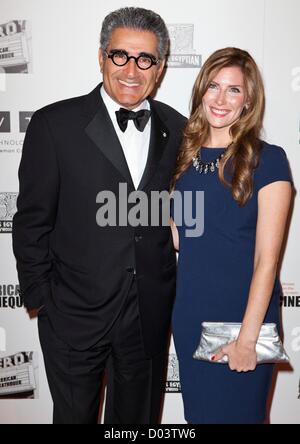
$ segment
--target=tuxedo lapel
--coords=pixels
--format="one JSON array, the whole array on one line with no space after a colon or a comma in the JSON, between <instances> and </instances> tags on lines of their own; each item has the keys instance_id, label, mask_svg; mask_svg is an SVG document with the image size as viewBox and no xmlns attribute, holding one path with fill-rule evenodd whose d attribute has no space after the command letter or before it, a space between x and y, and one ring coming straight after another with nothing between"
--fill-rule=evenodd
<instances>
[{"instance_id":1,"label":"tuxedo lapel","mask_svg":"<svg viewBox=\"0 0 300 444\"><path fill-rule=\"evenodd\" d=\"M127 182L134 188L134 187L130 173L123 150L107 110L102 99L100 92L100 84L92 93L88 95L85 109L85 113L90 118L86 127L85 130L87 134L104 155L122 175Z\"/></svg>"},{"instance_id":2,"label":"tuxedo lapel","mask_svg":"<svg viewBox=\"0 0 300 444\"><path fill-rule=\"evenodd\" d=\"M142 178L138 187L139 190L142 190L147 184L156 171L157 171L158 165L168 141L169 137L169 131L167 127L156 110L154 101L150 98L151 114L151 129L150 142L148 156L146 166Z\"/></svg>"}]
</instances>

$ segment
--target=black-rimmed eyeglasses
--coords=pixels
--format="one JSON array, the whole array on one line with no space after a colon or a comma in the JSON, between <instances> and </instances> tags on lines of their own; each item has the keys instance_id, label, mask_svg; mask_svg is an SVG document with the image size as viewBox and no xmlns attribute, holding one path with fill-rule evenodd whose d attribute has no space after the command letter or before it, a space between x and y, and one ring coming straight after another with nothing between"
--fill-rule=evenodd
<instances>
[{"instance_id":1,"label":"black-rimmed eyeglasses","mask_svg":"<svg viewBox=\"0 0 300 444\"><path fill-rule=\"evenodd\" d=\"M111 59L113 63L117 66L122 66L126 65L129 61L130 59L134 59L135 62L138 67L142 70L146 70L150 69L153 65L158 65L160 61L153 56L150 55L145 53L146 54L141 54L137 57L128 55L127 52L119 50L114 50L109 53L106 51L104 51L107 57Z\"/></svg>"}]
</instances>

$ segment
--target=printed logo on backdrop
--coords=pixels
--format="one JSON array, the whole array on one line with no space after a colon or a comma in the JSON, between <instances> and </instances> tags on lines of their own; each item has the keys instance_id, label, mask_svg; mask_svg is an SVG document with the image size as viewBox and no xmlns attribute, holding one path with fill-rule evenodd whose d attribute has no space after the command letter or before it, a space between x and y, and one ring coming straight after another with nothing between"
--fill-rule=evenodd
<instances>
[{"instance_id":1,"label":"printed logo on backdrop","mask_svg":"<svg viewBox=\"0 0 300 444\"><path fill-rule=\"evenodd\" d=\"M169 24L168 27L170 39L170 54L168 58L167 66L170 68L201 68L202 64L202 55L196 53L196 51L194 48L194 24Z\"/></svg>"},{"instance_id":2,"label":"printed logo on backdrop","mask_svg":"<svg viewBox=\"0 0 300 444\"><path fill-rule=\"evenodd\" d=\"M8 356L0 357L0 399L7 399L11 398L18 399L25 398L32 399L36 398L37 383L36 372L38 366L35 362L34 356L34 352L21 352Z\"/></svg>"},{"instance_id":3,"label":"printed logo on backdrop","mask_svg":"<svg viewBox=\"0 0 300 444\"><path fill-rule=\"evenodd\" d=\"M25 133L26 131L32 116L35 113L32 111L20 111L19 113L18 130L20 133ZM5 133L9 133L13 131L11 128L11 113L8 111L0 111L0 132Z\"/></svg>"},{"instance_id":4,"label":"printed logo on backdrop","mask_svg":"<svg viewBox=\"0 0 300 444\"><path fill-rule=\"evenodd\" d=\"M30 23L26 20L10 20L12 21L0 25L0 73L10 74L13 73L23 73L27 74L32 72L31 68L32 64L31 57L32 52L31 43L31 36Z\"/></svg>"},{"instance_id":5,"label":"printed logo on backdrop","mask_svg":"<svg viewBox=\"0 0 300 444\"><path fill-rule=\"evenodd\" d=\"M12 233L12 221L13 217L17 210L16 205L17 197L18 193L8 192L0 192L0 233Z\"/></svg>"},{"instance_id":6,"label":"printed logo on backdrop","mask_svg":"<svg viewBox=\"0 0 300 444\"><path fill-rule=\"evenodd\" d=\"M31 111L20 111L19 114L19 132L22 133L26 133L26 131L32 116L35 113Z\"/></svg>"},{"instance_id":7,"label":"printed logo on backdrop","mask_svg":"<svg viewBox=\"0 0 300 444\"><path fill-rule=\"evenodd\" d=\"M298 290L296 288L296 284L294 283L282 283L282 285L283 295L281 296L280 303L282 307L287 308L300 308L300 294Z\"/></svg>"},{"instance_id":8,"label":"printed logo on backdrop","mask_svg":"<svg viewBox=\"0 0 300 444\"><path fill-rule=\"evenodd\" d=\"M10 309L23 308L24 305L22 297L20 295L20 288L18 284L4 284L0 285L0 309Z\"/></svg>"},{"instance_id":9,"label":"printed logo on backdrop","mask_svg":"<svg viewBox=\"0 0 300 444\"><path fill-rule=\"evenodd\" d=\"M0 154L3 153L22 154L23 138L17 138L11 135L5 137L3 133L17 133L24 134L26 131L34 111L21 111L13 113L6 111L0 111Z\"/></svg>"},{"instance_id":10,"label":"printed logo on backdrop","mask_svg":"<svg viewBox=\"0 0 300 444\"><path fill-rule=\"evenodd\" d=\"M11 130L11 123L10 112L8 111L0 111L0 132L3 133L9 133Z\"/></svg>"},{"instance_id":11,"label":"printed logo on backdrop","mask_svg":"<svg viewBox=\"0 0 300 444\"><path fill-rule=\"evenodd\" d=\"M168 393L181 393L181 388L179 376L179 367L178 360L176 354L169 354L168 368L167 375L166 387L165 392Z\"/></svg>"}]
</instances>

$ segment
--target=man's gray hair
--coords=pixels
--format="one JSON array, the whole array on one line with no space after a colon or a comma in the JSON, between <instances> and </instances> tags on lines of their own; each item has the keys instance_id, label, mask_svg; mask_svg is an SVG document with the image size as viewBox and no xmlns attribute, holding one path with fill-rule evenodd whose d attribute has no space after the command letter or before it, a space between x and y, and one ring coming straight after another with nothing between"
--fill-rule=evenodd
<instances>
[{"instance_id":1,"label":"man's gray hair","mask_svg":"<svg viewBox=\"0 0 300 444\"><path fill-rule=\"evenodd\" d=\"M159 15L150 10L137 7L125 7L112 12L105 17L102 26L100 38L100 47L104 50L106 50L110 41L112 32L117 28L128 28L143 31L148 31L152 32L156 35L158 42L158 51L159 59L164 59L167 54L169 47L169 37L168 30L164 21Z\"/></svg>"}]
</instances>

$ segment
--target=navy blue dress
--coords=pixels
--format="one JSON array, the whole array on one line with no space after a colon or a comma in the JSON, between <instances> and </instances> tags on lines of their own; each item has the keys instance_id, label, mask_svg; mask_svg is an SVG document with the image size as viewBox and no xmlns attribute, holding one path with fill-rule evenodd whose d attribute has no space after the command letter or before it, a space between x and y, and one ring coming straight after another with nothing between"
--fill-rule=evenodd
<instances>
[{"instance_id":1,"label":"navy blue dress","mask_svg":"<svg viewBox=\"0 0 300 444\"><path fill-rule=\"evenodd\" d=\"M263 187L275 181L291 181L289 166L283 149L263 142L260 164L254 173L254 189L253 196L244 207L240 207L233 198L230 190L221 183L217 172L200 175L192 165L177 182L176 190L182 191L204 191L204 234L199 238L185 237L186 226L178 226L180 245L178 264L177 291L173 317L173 333L175 346L179 361L179 367L186 422L197 424L248 424L262 423L265 418L267 399L272 377L273 366L269 364L258 365L254 372L242 373L231 371L227 365L209 363L193 359L193 353L198 345L203 321L228 322L242 322L246 307L253 271L258 205L258 191ZM269 308L264 322L275 322L279 328L280 282L276 279ZM213 161L225 149L201 148L201 157L204 162Z\"/></svg>"}]
</instances>

